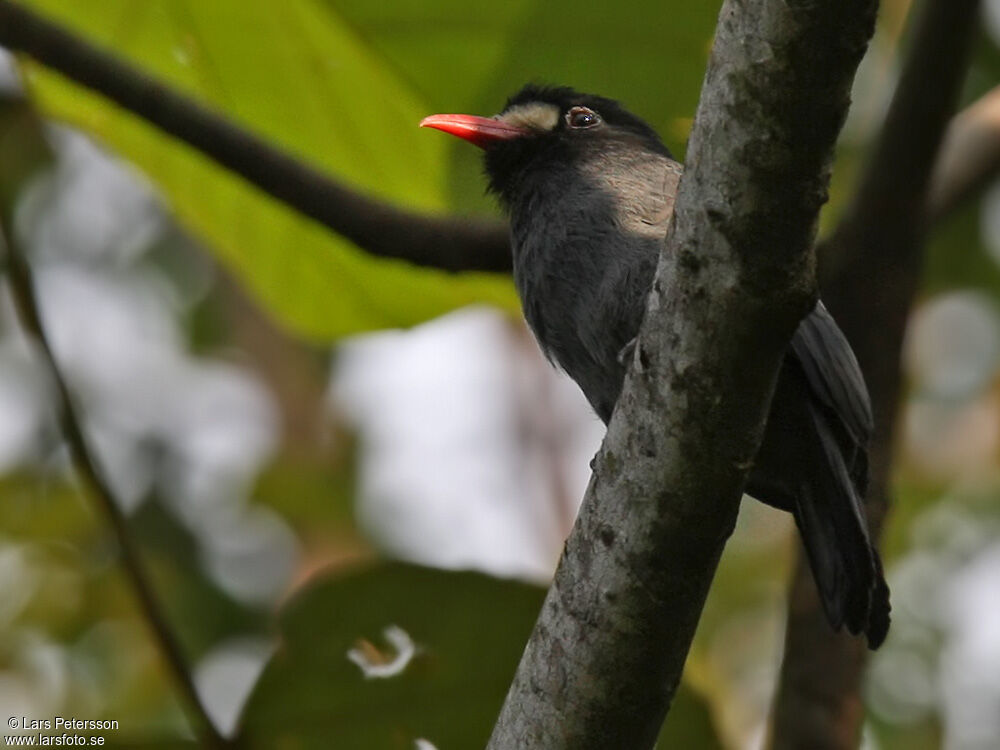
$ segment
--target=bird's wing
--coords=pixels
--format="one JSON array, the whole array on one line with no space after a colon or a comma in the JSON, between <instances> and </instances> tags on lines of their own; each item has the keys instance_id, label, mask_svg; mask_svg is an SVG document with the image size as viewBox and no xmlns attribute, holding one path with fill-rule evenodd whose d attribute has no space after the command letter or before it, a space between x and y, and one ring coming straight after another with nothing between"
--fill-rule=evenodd
<instances>
[{"instance_id":1,"label":"bird's wing","mask_svg":"<svg viewBox=\"0 0 1000 750\"><path fill-rule=\"evenodd\" d=\"M801 322L792 339L791 352L800 364L813 394L823 405L836 414L855 443L866 448L873 428L873 419L868 392L857 360L846 339L821 301L817 303L813 311Z\"/></svg>"},{"instance_id":2,"label":"bird's wing","mask_svg":"<svg viewBox=\"0 0 1000 750\"><path fill-rule=\"evenodd\" d=\"M812 393L819 402L836 416L857 446L866 451L873 426L873 420L868 392L858 362L846 339L822 302L817 302L815 308L800 324L791 341L791 354L800 364ZM641 223L665 235L674 207L674 202L683 168L681 164L670 159L654 160L655 178L646 177L645 184L657 186L645 189L643 203L638 207Z\"/></svg>"}]
</instances>

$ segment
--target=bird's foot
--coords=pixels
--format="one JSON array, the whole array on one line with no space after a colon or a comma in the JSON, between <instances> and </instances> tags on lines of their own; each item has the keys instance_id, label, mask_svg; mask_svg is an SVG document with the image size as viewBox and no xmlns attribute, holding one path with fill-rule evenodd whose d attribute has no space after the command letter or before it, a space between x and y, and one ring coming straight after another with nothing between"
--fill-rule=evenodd
<instances>
[{"instance_id":1,"label":"bird's foot","mask_svg":"<svg viewBox=\"0 0 1000 750\"><path fill-rule=\"evenodd\" d=\"M633 356L637 342L637 337L634 337L621 349L617 355L617 361L622 365L626 367Z\"/></svg>"}]
</instances>

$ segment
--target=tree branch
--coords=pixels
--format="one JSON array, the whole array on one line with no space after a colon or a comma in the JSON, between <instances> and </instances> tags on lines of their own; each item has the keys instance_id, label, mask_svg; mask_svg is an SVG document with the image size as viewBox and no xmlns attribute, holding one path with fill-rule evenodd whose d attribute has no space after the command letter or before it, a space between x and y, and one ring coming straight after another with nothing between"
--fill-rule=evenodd
<instances>
[{"instance_id":1,"label":"tree branch","mask_svg":"<svg viewBox=\"0 0 1000 750\"><path fill-rule=\"evenodd\" d=\"M932 176L926 208L930 225L937 222L974 196L995 179L1000 171L1000 85L987 93L952 119L945 134Z\"/></svg>"},{"instance_id":2,"label":"tree branch","mask_svg":"<svg viewBox=\"0 0 1000 750\"><path fill-rule=\"evenodd\" d=\"M511 260L506 226L502 222L436 217L409 212L388 203L370 198L319 172L249 132L39 16L9 0L0 0L0 46L28 55L78 83L96 91L169 134L181 140L270 195L348 239L375 256L405 259L416 264L448 270L509 271Z\"/></svg>"},{"instance_id":3,"label":"tree branch","mask_svg":"<svg viewBox=\"0 0 1000 750\"><path fill-rule=\"evenodd\" d=\"M851 82L874 25L875 0L792 2L785 0L728 0L723 6L674 217L632 363L580 513L490 741L489 748L651 748L674 693L724 542L733 529L741 490L760 439L776 372L792 332L814 301L811 247L818 210L824 201L832 147L847 110Z\"/></svg>"},{"instance_id":4,"label":"tree branch","mask_svg":"<svg viewBox=\"0 0 1000 750\"><path fill-rule=\"evenodd\" d=\"M0 112L10 127L0 128L0 151L5 163L16 163L15 173L0 176L0 257L22 324L34 337L55 385L56 416L75 468L115 536L125 576L136 598L140 614L149 626L154 643L159 649L169 672L194 718L195 729L206 748L232 748L236 745L222 737L207 714L198 694L181 647L155 594L138 550L133 543L126 518L108 482L99 468L85 436L68 388L55 359L42 322L30 268L15 239L13 229L14 182L31 175L49 156L41 135L41 124L35 120L26 105L17 109L6 102ZM21 159L15 151L32 153L28 159Z\"/></svg>"},{"instance_id":5,"label":"tree branch","mask_svg":"<svg viewBox=\"0 0 1000 750\"><path fill-rule=\"evenodd\" d=\"M871 448L872 478L867 505L871 533L878 537L888 505L889 473L900 387L900 355L905 324L921 271L926 222L926 198L936 154L959 93L978 12L977 0L925 0L916 17L913 41L883 128L859 188L840 225L820 249L821 259L829 261L823 287L825 300L857 354L871 394L876 427ZM791 590L784 657L774 711L773 748L856 748L863 718L859 689L866 656L861 642L829 631L804 558L800 553Z\"/></svg>"},{"instance_id":6,"label":"tree branch","mask_svg":"<svg viewBox=\"0 0 1000 750\"><path fill-rule=\"evenodd\" d=\"M470 222L416 215L359 195L82 41L7 0L0 0L0 43L30 55L84 85L89 86L199 150L267 192L345 236L375 255L405 258L415 263L453 270L509 270L510 259L505 229L498 223ZM879 525L884 501L891 422L898 390L898 363L893 356L880 373L873 373L885 351L899 352L872 338L878 328L868 325L871 319L887 320L887 326L900 335L920 262L913 259L917 238L882 244L877 224L905 228L900 236L922 234L914 225L927 181L926 169L952 102L940 95L956 74L954 42L962 35L949 20L968 19L969 1L963 0L937 32L939 52L922 55L922 68L909 65L886 125L886 134L847 220L825 247L852 248L839 254L843 269L825 297L857 348L871 386L882 433L876 435L874 498L873 523ZM833 737L838 726L847 728L843 747L853 743L861 713L856 690L864 655L853 653L854 641L831 636L815 602L808 601L813 586L804 565L800 565L793 596L783 691L796 684L807 701L795 707L779 694L776 723L777 738L786 737L781 718L825 714ZM938 216L997 169L995 139L990 158L964 159L979 170L950 172L944 167L953 161L943 158L934 180L937 187L930 200L930 216ZM588 507L616 492L596 479L588 493ZM607 465L607 456L628 456L610 435L598 467ZM977 109L975 119L957 118L954 129L996 121ZM827 665L793 656L797 652L818 653L826 648L830 658ZM632 484L619 465L609 485ZM806 687L828 684L827 696L811 697ZM719 194L705 187L699 199L717 205ZM815 124L804 117L789 145ZM755 94L747 108L756 114L764 95ZM592 528L589 536L579 531L579 544L596 543ZM711 575L715 561L708 555L701 575ZM791 110L815 105L794 101L781 103ZM670 690L656 695L664 711L669 701ZM756 45L762 33L759 26L746 32ZM849 300L863 301L852 321ZM925 48L924 34L919 33L913 49ZM888 290L895 297L880 307L878 302ZM773 51L760 47L762 66ZM717 222L716 209L708 209L708 223ZM682 628L693 628L700 606L698 602L692 620ZM506 721L521 708L505 708ZM670 674L677 656L663 668ZM513 692L508 703L524 700ZM739 236L743 226L726 229ZM840 101L825 105L827 109L841 107ZM858 24L857 17L837 24ZM947 174L959 175L949 184ZM930 90L923 80L935 82Z\"/></svg>"}]
</instances>

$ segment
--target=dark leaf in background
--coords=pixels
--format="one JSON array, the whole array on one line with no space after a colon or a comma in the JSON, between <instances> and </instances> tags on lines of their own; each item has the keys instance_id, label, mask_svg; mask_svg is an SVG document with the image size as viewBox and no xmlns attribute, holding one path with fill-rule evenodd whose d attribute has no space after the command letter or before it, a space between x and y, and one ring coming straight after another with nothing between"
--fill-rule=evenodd
<instances>
[{"instance_id":1,"label":"dark leaf in background","mask_svg":"<svg viewBox=\"0 0 1000 750\"><path fill-rule=\"evenodd\" d=\"M468 572L449 572L401 564L386 564L354 575L314 579L286 608L281 623L282 647L265 671L244 712L243 728L255 747L354 748L413 748L416 738L425 738L440 748L483 747L545 593L539 587ZM417 653L399 676L366 679L357 665L348 660L347 653L364 638L391 659L394 650L384 641L385 628L398 626L416 643Z\"/></svg>"},{"instance_id":2,"label":"dark leaf in background","mask_svg":"<svg viewBox=\"0 0 1000 750\"><path fill-rule=\"evenodd\" d=\"M336 748L340 750L413 750L416 739L426 739L439 749L484 747L545 593L542 588L514 581L500 580L476 573L443 571L392 562L353 575L316 578L286 607L281 626L282 647L267 667L243 714L244 735L258 748ZM660 747L719 747L705 704L690 691L681 691ZM366 678L346 654L360 645L372 662L391 662L399 653L386 639L386 628L399 627L415 645L415 654L397 676Z\"/></svg>"}]
</instances>

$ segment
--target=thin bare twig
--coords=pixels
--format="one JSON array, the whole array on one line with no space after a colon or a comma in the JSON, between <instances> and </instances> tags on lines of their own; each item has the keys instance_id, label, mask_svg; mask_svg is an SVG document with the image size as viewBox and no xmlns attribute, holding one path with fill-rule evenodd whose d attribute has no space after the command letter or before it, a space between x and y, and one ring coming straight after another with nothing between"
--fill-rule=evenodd
<instances>
[{"instance_id":1,"label":"thin bare twig","mask_svg":"<svg viewBox=\"0 0 1000 750\"><path fill-rule=\"evenodd\" d=\"M175 136L270 195L359 245L373 255L400 259L445 270L508 271L512 267L506 225L498 221L436 217L410 212L364 195L323 174L265 141L51 22L9 0L0 0L0 46L28 55L65 76L100 93L169 134Z\"/></svg>"},{"instance_id":2,"label":"thin bare twig","mask_svg":"<svg viewBox=\"0 0 1000 750\"><path fill-rule=\"evenodd\" d=\"M0 222L0 251L5 250L3 259L12 295L23 325L35 338L42 356L51 374L56 390L56 413L59 426L66 441L76 470L88 487L90 495L113 531L118 547L124 572L138 603L140 612L152 632L154 642L161 652L169 671L195 720L196 729L204 746L212 748L232 748L236 745L221 735L208 715L197 691L182 649L155 594L139 552L133 542L126 518L108 482L99 468L82 428L68 388L55 359L46 335L40 313L30 267L20 251L7 222Z\"/></svg>"},{"instance_id":3,"label":"thin bare twig","mask_svg":"<svg viewBox=\"0 0 1000 750\"><path fill-rule=\"evenodd\" d=\"M888 505L889 472L900 389L900 354L905 323L916 289L922 262L926 221L926 195L935 159L963 80L979 3L975 0L926 0L919 9L912 44L887 118L859 188L838 228L819 250L826 263L822 295L856 351L871 394L876 423L871 450L872 480L867 504L871 533L878 537ZM772 747L780 749L806 748L841 750L857 747L863 715L859 689L866 656L862 642L830 632L811 581L808 565L800 553L790 595L785 651L774 710Z\"/></svg>"}]
</instances>

